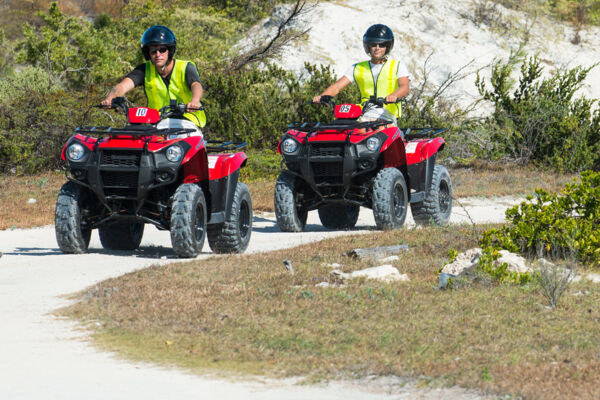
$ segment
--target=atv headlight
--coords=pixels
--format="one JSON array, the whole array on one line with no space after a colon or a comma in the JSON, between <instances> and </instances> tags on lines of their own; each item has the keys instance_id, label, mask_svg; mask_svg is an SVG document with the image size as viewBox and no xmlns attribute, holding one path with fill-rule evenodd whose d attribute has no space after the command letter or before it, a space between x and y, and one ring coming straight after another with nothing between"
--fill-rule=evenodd
<instances>
[{"instance_id":1,"label":"atv headlight","mask_svg":"<svg viewBox=\"0 0 600 400\"><path fill-rule=\"evenodd\" d=\"M85 149L82 145L78 143L75 143L70 145L67 149L66 154L67 158L71 161L78 161L83 157L85 153Z\"/></svg>"},{"instance_id":2,"label":"atv headlight","mask_svg":"<svg viewBox=\"0 0 600 400\"><path fill-rule=\"evenodd\" d=\"M288 138L283 141L282 146L281 146L284 153L288 153L288 154L292 153L296 151L298 147L298 142L293 139L289 138Z\"/></svg>"},{"instance_id":3,"label":"atv headlight","mask_svg":"<svg viewBox=\"0 0 600 400\"><path fill-rule=\"evenodd\" d=\"M380 144L380 139L377 137L369 137L371 138L367 139L366 146L369 151L375 151L379 148Z\"/></svg>"},{"instance_id":4,"label":"atv headlight","mask_svg":"<svg viewBox=\"0 0 600 400\"><path fill-rule=\"evenodd\" d=\"M169 161L175 163L180 161L182 157L183 153L183 149L179 146L178 145L174 145L169 147L166 151L166 156Z\"/></svg>"}]
</instances>

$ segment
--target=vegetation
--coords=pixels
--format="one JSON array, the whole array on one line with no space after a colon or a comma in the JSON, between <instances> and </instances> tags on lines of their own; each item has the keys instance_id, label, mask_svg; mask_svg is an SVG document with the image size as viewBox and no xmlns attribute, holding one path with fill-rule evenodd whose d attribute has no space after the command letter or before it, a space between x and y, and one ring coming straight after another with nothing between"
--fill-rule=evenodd
<instances>
[{"instance_id":1,"label":"vegetation","mask_svg":"<svg viewBox=\"0 0 600 400\"><path fill-rule=\"evenodd\" d=\"M548 78L542 78L542 69L537 57L533 57L521 64L519 83L513 92L512 76L514 65L511 59L504 63L498 63L493 66L491 81L492 89L488 90L482 79L478 78L476 83L484 100L492 102L494 106L494 112L492 117L484 121L484 128L478 127L488 133L491 147L485 150L486 155L513 159L521 164L534 162L565 171L581 171L587 169L599 170L600 166L600 109L593 107L596 100L589 100L584 97L575 98L575 94L593 66L588 68L577 67L564 71L560 71Z\"/></svg>"},{"instance_id":2,"label":"vegetation","mask_svg":"<svg viewBox=\"0 0 600 400\"><path fill-rule=\"evenodd\" d=\"M544 257L552 259L572 259L586 265L600 265L600 234L598 230L600 223L600 173L587 171L582 174L580 183L567 184L560 194L552 194L540 189L536 190L535 196L529 196L528 201L507 211L506 216L509 224L499 229L493 229L486 232L481 242L482 247L497 249L501 248L533 257Z\"/></svg>"},{"instance_id":3,"label":"vegetation","mask_svg":"<svg viewBox=\"0 0 600 400\"><path fill-rule=\"evenodd\" d=\"M143 61L138 41L145 28L158 23L177 27L178 57L194 61L198 67L207 93L205 97L208 114L207 134L209 138L245 141L258 149L273 149L288 123L303 120L327 120L332 117L327 107L308 105L306 100L337 79L329 67L305 66L304 74L299 77L268 63L268 54L255 57L259 52L247 57L234 44L249 25L270 13L275 4L273 0L256 2L200 0L190 2L130 1L108 0L74 3L69 8L40 0L8 4L6 15L29 15L17 34L14 24L6 23L0 33L0 47L6 55L0 64L0 172L15 170L19 173L30 173L58 167L61 146L78 125L121 123L120 117L101 111L91 109L122 76ZM465 120L466 112L449 106L443 99L443 87L431 94L417 84L403 106L406 125L433 125L446 127L451 158L460 162L479 160L514 160L524 163L533 162L563 171L579 171L599 168L600 113L594 110L594 100L575 98L574 93L590 70L579 68L560 72L548 79L541 79L542 70L537 59L522 62L520 86L511 93L511 74L516 64L514 60L494 65L490 90L482 80L478 82L482 98L493 103L495 110L493 118L477 122ZM596 3L563 1L544 3L544 9L565 12L576 4L592 24L597 11ZM337 98L337 102L352 102L359 96L353 88ZM145 104L143 89L137 89L129 97L135 104ZM504 6L520 7L531 2L501 1ZM445 83L444 88L460 77L458 72ZM284 33L280 40L289 40L289 33ZM25 66L13 69L14 62ZM87 20L79 15L92 15ZM258 60L260 64L247 61Z\"/></svg>"}]
</instances>

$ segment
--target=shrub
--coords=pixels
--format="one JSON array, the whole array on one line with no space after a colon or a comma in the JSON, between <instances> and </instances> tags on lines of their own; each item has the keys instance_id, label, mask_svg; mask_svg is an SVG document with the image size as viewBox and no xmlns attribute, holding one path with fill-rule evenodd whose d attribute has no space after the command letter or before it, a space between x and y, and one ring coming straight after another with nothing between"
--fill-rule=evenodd
<instances>
[{"instance_id":1,"label":"shrub","mask_svg":"<svg viewBox=\"0 0 600 400\"><path fill-rule=\"evenodd\" d=\"M485 232L480 244L483 249L505 249L530 256L547 257L552 259L561 258L572 258L577 262L600 266L600 200L600 173L589 171L582 173L580 182L565 185L560 194L551 194L538 188L533 196L529 196L526 201L508 210L505 215L510 224L500 229L492 229Z\"/></svg>"},{"instance_id":2,"label":"shrub","mask_svg":"<svg viewBox=\"0 0 600 400\"><path fill-rule=\"evenodd\" d=\"M303 78L296 78L292 73L272 65L264 69L252 67L239 71L208 71L203 83L206 93L203 100L207 108L207 126L205 130L209 138L219 138L229 140L242 140L257 148L274 148L288 125L293 122L308 121L327 121L332 118L330 108L317 105L307 104L311 98L336 80L329 67L318 67L307 64L305 68L306 74ZM340 94L336 100L338 103L355 101L359 96L350 89Z\"/></svg>"},{"instance_id":3,"label":"shrub","mask_svg":"<svg viewBox=\"0 0 600 400\"><path fill-rule=\"evenodd\" d=\"M579 66L567 71L559 71L549 78L541 79L543 70L537 57L531 57L528 61L522 64L518 87L512 92L513 83L511 77L513 70L512 62L495 64L492 70L491 83L492 89L488 90L482 79L478 76L476 83L482 98L494 104L494 116L486 120L484 128L488 131L494 149L487 152L487 156L506 157L524 164L534 162L554 167L562 171L579 171L600 168L600 109L592 110L596 100L574 97L589 72L594 66L584 68Z\"/></svg>"},{"instance_id":4,"label":"shrub","mask_svg":"<svg viewBox=\"0 0 600 400\"><path fill-rule=\"evenodd\" d=\"M66 96L63 87L42 69L35 67L25 67L22 72L10 74L0 81L0 170L16 169L22 172L33 172L49 166L48 159L56 158L62 146L63 138L68 137L71 125L75 119L75 103ZM66 119L67 114L72 117Z\"/></svg>"}]
</instances>

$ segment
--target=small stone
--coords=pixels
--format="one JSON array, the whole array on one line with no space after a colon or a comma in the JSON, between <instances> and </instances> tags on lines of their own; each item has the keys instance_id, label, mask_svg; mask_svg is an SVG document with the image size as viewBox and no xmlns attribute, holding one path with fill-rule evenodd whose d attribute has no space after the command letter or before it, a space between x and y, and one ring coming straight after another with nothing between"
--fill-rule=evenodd
<instances>
[{"instance_id":1,"label":"small stone","mask_svg":"<svg viewBox=\"0 0 600 400\"><path fill-rule=\"evenodd\" d=\"M315 285L317 287L325 288L330 287L330 286L329 282L321 282Z\"/></svg>"},{"instance_id":2,"label":"small stone","mask_svg":"<svg viewBox=\"0 0 600 400\"><path fill-rule=\"evenodd\" d=\"M28 202L26 203L30 204L34 204L38 201L34 198L29 198Z\"/></svg>"}]
</instances>

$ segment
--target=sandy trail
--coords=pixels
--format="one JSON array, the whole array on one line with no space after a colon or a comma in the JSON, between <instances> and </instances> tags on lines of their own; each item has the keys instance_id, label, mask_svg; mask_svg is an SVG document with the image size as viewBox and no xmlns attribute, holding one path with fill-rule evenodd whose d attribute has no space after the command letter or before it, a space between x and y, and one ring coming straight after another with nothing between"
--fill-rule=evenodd
<instances>
[{"instance_id":1,"label":"sandy trail","mask_svg":"<svg viewBox=\"0 0 600 400\"><path fill-rule=\"evenodd\" d=\"M34 229L0 231L0 302L1 330L0 399L187 399L191 398L248 399L381 399L424 398L482 398L477 395L457 388L431 391L415 388L412 383L393 378L333 383L317 386L297 386L294 380L279 381L261 380L232 382L212 377L190 375L179 370L120 360L111 354L100 352L92 346L73 321L59 319L51 315L52 311L69 303L63 296L83 289L100 281L155 264L179 262L171 248L169 233L147 225L141 248L133 253L106 251L101 246L95 230L92 236L89 253L82 255L63 255L56 244L53 225ZM291 247L333 236L367 232L375 228L371 210L363 209L356 230L348 232L323 230L315 211L310 213L306 233L283 233L278 230L273 213L255 216L253 233L248 252L259 252ZM505 209L516 201L467 199L460 202L466 208L454 207L452 223L503 221ZM207 245L199 259L212 256ZM415 226L409 214L406 226Z\"/></svg>"}]
</instances>

